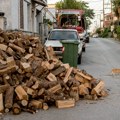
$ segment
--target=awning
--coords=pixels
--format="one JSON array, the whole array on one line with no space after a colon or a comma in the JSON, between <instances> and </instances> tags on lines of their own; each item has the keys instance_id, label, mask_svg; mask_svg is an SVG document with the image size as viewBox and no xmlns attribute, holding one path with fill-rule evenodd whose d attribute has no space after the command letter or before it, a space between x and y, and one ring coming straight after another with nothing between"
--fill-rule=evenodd
<instances>
[{"instance_id":1,"label":"awning","mask_svg":"<svg viewBox=\"0 0 120 120\"><path fill-rule=\"evenodd\" d=\"M47 3L43 0L33 0L34 2L43 6L47 6Z\"/></svg>"}]
</instances>

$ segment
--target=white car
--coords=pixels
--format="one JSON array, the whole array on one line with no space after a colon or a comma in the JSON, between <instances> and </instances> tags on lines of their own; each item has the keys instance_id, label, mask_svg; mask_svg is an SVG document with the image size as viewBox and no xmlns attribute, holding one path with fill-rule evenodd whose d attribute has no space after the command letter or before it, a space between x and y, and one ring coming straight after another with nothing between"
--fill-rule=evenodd
<instances>
[{"instance_id":1,"label":"white car","mask_svg":"<svg viewBox=\"0 0 120 120\"><path fill-rule=\"evenodd\" d=\"M78 61L79 65L81 63L81 59L82 53L83 42L81 41L80 40L77 30L71 29L53 29L50 33L45 43L45 46L49 47L48 46L54 47L53 48L57 56L59 56L59 58L62 58L62 55L64 51L64 48L61 42L62 41L66 40L73 41L78 41L79 45L78 43Z\"/></svg>"}]
</instances>

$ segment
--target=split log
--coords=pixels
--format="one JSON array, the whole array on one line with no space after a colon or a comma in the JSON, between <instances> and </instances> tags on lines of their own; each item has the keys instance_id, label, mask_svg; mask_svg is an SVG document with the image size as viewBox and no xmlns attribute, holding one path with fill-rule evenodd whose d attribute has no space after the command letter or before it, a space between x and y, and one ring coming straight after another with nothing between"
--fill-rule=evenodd
<instances>
[{"instance_id":1,"label":"split log","mask_svg":"<svg viewBox=\"0 0 120 120\"><path fill-rule=\"evenodd\" d=\"M79 95L88 95L89 93L89 92L88 88L83 85L85 84L81 84L79 87Z\"/></svg>"},{"instance_id":2,"label":"split log","mask_svg":"<svg viewBox=\"0 0 120 120\"><path fill-rule=\"evenodd\" d=\"M31 88L25 86L24 88L27 93L28 94L32 96L35 94L35 90L34 90Z\"/></svg>"},{"instance_id":3,"label":"split log","mask_svg":"<svg viewBox=\"0 0 120 120\"><path fill-rule=\"evenodd\" d=\"M95 94L99 95L102 90L103 90L105 83L102 81L100 81L94 89L93 87L91 94Z\"/></svg>"},{"instance_id":4,"label":"split log","mask_svg":"<svg viewBox=\"0 0 120 120\"><path fill-rule=\"evenodd\" d=\"M68 64L63 64L60 66L64 66L66 70L70 68L70 65Z\"/></svg>"},{"instance_id":5,"label":"split log","mask_svg":"<svg viewBox=\"0 0 120 120\"><path fill-rule=\"evenodd\" d=\"M52 70L52 74L54 74L56 76L65 71L66 70L64 66L60 66L60 67L56 69L53 71Z\"/></svg>"},{"instance_id":6,"label":"split log","mask_svg":"<svg viewBox=\"0 0 120 120\"><path fill-rule=\"evenodd\" d=\"M52 93L56 93L57 91L62 89L60 84L59 84L57 85L56 85L53 87L49 89L47 90Z\"/></svg>"},{"instance_id":7,"label":"split log","mask_svg":"<svg viewBox=\"0 0 120 120\"><path fill-rule=\"evenodd\" d=\"M40 82L38 81L36 81L34 85L33 84L32 89L36 90L37 89L39 88Z\"/></svg>"},{"instance_id":8,"label":"split log","mask_svg":"<svg viewBox=\"0 0 120 120\"><path fill-rule=\"evenodd\" d=\"M24 61L24 63L22 62L20 63L22 68L23 68L25 72L32 72L32 69L29 63L25 63Z\"/></svg>"},{"instance_id":9,"label":"split log","mask_svg":"<svg viewBox=\"0 0 120 120\"><path fill-rule=\"evenodd\" d=\"M3 93L1 93L0 96L0 113L4 112L4 108L3 99Z\"/></svg>"},{"instance_id":10,"label":"split log","mask_svg":"<svg viewBox=\"0 0 120 120\"><path fill-rule=\"evenodd\" d=\"M6 74L9 73L16 71L16 66L8 66L8 67L0 70L0 75Z\"/></svg>"},{"instance_id":11,"label":"split log","mask_svg":"<svg viewBox=\"0 0 120 120\"><path fill-rule=\"evenodd\" d=\"M18 52L25 53L25 49L22 48L14 44L10 43L9 42L9 47L10 47L18 51Z\"/></svg>"},{"instance_id":12,"label":"split log","mask_svg":"<svg viewBox=\"0 0 120 120\"><path fill-rule=\"evenodd\" d=\"M84 79L81 75L77 74L75 75L75 79L81 82L82 83L84 83Z\"/></svg>"},{"instance_id":13,"label":"split log","mask_svg":"<svg viewBox=\"0 0 120 120\"><path fill-rule=\"evenodd\" d=\"M78 101L79 100L79 96L78 87L72 87L70 92L70 96L76 100L74 101Z\"/></svg>"},{"instance_id":14,"label":"split log","mask_svg":"<svg viewBox=\"0 0 120 120\"><path fill-rule=\"evenodd\" d=\"M9 41L9 39L6 33L4 31L1 33L1 37L3 37L5 42L8 43ZM1 31L1 30L0 29L0 31Z\"/></svg>"},{"instance_id":15,"label":"split log","mask_svg":"<svg viewBox=\"0 0 120 120\"><path fill-rule=\"evenodd\" d=\"M41 88L38 92L38 96L40 96L45 92L45 88Z\"/></svg>"},{"instance_id":16,"label":"split log","mask_svg":"<svg viewBox=\"0 0 120 120\"><path fill-rule=\"evenodd\" d=\"M14 103L12 109L13 114L16 114L17 115L21 113L21 107L16 103Z\"/></svg>"},{"instance_id":17,"label":"split log","mask_svg":"<svg viewBox=\"0 0 120 120\"><path fill-rule=\"evenodd\" d=\"M0 44L0 50L6 51L8 46L3 44Z\"/></svg>"},{"instance_id":18,"label":"split log","mask_svg":"<svg viewBox=\"0 0 120 120\"><path fill-rule=\"evenodd\" d=\"M16 65L15 61L13 57L9 57L8 56L7 61L8 66L15 66Z\"/></svg>"},{"instance_id":19,"label":"split log","mask_svg":"<svg viewBox=\"0 0 120 120\"><path fill-rule=\"evenodd\" d=\"M42 101L37 100L34 100L30 101L30 102L28 106L31 107L38 109L42 109L42 105L43 105Z\"/></svg>"},{"instance_id":20,"label":"split log","mask_svg":"<svg viewBox=\"0 0 120 120\"><path fill-rule=\"evenodd\" d=\"M6 85L0 85L0 94L5 92L9 87L9 84L4 84Z\"/></svg>"},{"instance_id":21,"label":"split log","mask_svg":"<svg viewBox=\"0 0 120 120\"><path fill-rule=\"evenodd\" d=\"M21 85L20 85L16 87L15 90L16 93L20 101L21 100L28 100L28 95Z\"/></svg>"},{"instance_id":22,"label":"split log","mask_svg":"<svg viewBox=\"0 0 120 120\"><path fill-rule=\"evenodd\" d=\"M75 105L75 100L73 99L70 99L66 100L57 100L56 102L56 106L59 108L68 108L76 106Z\"/></svg>"},{"instance_id":23,"label":"split log","mask_svg":"<svg viewBox=\"0 0 120 120\"><path fill-rule=\"evenodd\" d=\"M88 75L83 74L85 73L79 72L77 74L88 80L92 80L92 77Z\"/></svg>"},{"instance_id":24,"label":"split log","mask_svg":"<svg viewBox=\"0 0 120 120\"><path fill-rule=\"evenodd\" d=\"M67 83L67 82L69 79L69 77L73 69L73 67L72 67L70 68L69 68L63 81L65 82L63 83Z\"/></svg>"},{"instance_id":25,"label":"split log","mask_svg":"<svg viewBox=\"0 0 120 120\"><path fill-rule=\"evenodd\" d=\"M15 53L9 46L6 51L7 53L14 56Z\"/></svg>"},{"instance_id":26,"label":"split log","mask_svg":"<svg viewBox=\"0 0 120 120\"><path fill-rule=\"evenodd\" d=\"M51 81L57 81L57 79L54 74L50 73L49 74L47 77L48 80Z\"/></svg>"},{"instance_id":27,"label":"split log","mask_svg":"<svg viewBox=\"0 0 120 120\"><path fill-rule=\"evenodd\" d=\"M34 56L33 54L27 54L24 58L27 60Z\"/></svg>"},{"instance_id":28,"label":"split log","mask_svg":"<svg viewBox=\"0 0 120 120\"><path fill-rule=\"evenodd\" d=\"M12 108L13 103L14 89L11 85L7 90L5 96L5 107L8 108Z\"/></svg>"}]
</instances>

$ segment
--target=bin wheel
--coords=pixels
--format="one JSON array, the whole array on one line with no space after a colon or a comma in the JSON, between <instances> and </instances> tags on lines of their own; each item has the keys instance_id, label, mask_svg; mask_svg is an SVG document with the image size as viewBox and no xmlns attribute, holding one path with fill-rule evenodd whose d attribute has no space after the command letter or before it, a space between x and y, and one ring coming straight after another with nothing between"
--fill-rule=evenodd
<instances>
[{"instance_id":1,"label":"bin wheel","mask_svg":"<svg viewBox=\"0 0 120 120\"><path fill-rule=\"evenodd\" d=\"M85 46L84 48L83 46L82 51L85 52L86 50Z\"/></svg>"},{"instance_id":2,"label":"bin wheel","mask_svg":"<svg viewBox=\"0 0 120 120\"><path fill-rule=\"evenodd\" d=\"M81 64L82 52L78 57L78 64Z\"/></svg>"}]
</instances>

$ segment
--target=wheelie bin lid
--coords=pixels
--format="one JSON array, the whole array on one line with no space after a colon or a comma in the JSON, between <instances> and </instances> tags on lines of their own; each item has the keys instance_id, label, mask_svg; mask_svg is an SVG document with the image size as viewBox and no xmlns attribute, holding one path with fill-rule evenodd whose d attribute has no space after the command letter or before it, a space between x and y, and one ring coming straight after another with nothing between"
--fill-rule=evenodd
<instances>
[{"instance_id":1,"label":"wheelie bin lid","mask_svg":"<svg viewBox=\"0 0 120 120\"><path fill-rule=\"evenodd\" d=\"M65 43L72 44L79 44L79 41L77 40L62 40L61 43L65 44L63 43L67 44Z\"/></svg>"}]
</instances>

